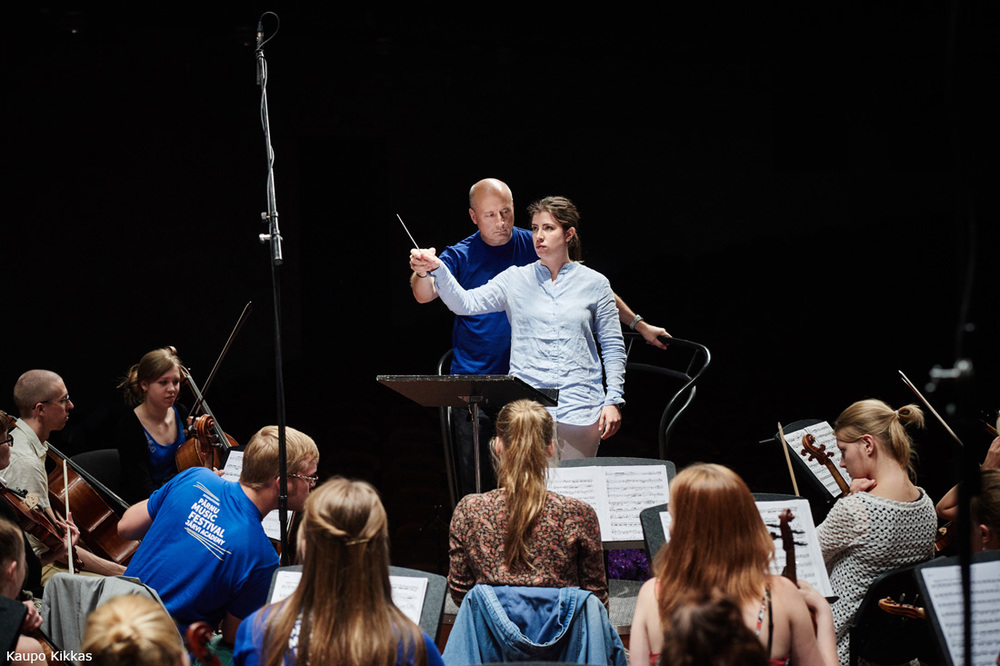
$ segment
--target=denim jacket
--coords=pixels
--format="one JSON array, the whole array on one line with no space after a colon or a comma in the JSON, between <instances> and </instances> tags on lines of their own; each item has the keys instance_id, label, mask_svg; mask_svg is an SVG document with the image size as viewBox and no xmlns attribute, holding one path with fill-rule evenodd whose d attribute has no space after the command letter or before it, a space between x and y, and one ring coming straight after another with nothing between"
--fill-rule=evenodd
<instances>
[{"instance_id":1,"label":"denim jacket","mask_svg":"<svg viewBox=\"0 0 1000 666\"><path fill-rule=\"evenodd\" d=\"M446 666L461 666L494 662L538 660L613 666L627 666L624 647L602 603L590 592L576 587L560 588L518 587L505 586L493 587L481 584L473 587L466 596L459 610L443 656Z\"/></svg>"}]
</instances>

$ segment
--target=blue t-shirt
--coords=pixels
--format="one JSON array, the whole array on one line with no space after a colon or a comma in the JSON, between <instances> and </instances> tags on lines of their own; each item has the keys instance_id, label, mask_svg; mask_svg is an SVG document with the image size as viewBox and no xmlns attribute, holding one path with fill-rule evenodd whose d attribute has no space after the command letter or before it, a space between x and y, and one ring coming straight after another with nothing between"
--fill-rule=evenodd
<instances>
[{"instance_id":1,"label":"blue t-shirt","mask_svg":"<svg viewBox=\"0 0 1000 666\"><path fill-rule=\"evenodd\" d=\"M506 313L499 312L472 316L456 316L453 327L452 344L454 355L451 366L451 374L509 374L511 328ZM462 287L471 289L484 285L491 279L511 266L524 266L537 260L530 230L514 227L511 240L503 246L491 246L482 241L479 231L447 249L439 256Z\"/></svg>"},{"instance_id":2,"label":"blue t-shirt","mask_svg":"<svg viewBox=\"0 0 1000 666\"><path fill-rule=\"evenodd\" d=\"M181 472L149 498L146 508L153 521L124 574L135 577L157 591L171 616L178 624L187 625L199 619L215 625L228 613L242 619L264 605L278 558L261 525L262 515L238 483L224 480L210 470L198 467Z\"/></svg>"},{"instance_id":3,"label":"blue t-shirt","mask_svg":"<svg viewBox=\"0 0 1000 666\"><path fill-rule=\"evenodd\" d=\"M155 483L161 484L177 473L175 457L177 451L186 440L183 422L176 406L173 407L178 434L174 441L170 444L162 445L154 440L150 433L143 426L143 431L146 437L147 449L149 453L150 467L150 476Z\"/></svg>"},{"instance_id":4,"label":"blue t-shirt","mask_svg":"<svg viewBox=\"0 0 1000 666\"><path fill-rule=\"evenodd\" d=\"M233 665L238 666L257 666L262 657L264 626L268 616L281 606L275 604L263 608L246 618L239 626L233 650ZM428 666L445 666L440 653L430 636L422 631ZM289 650L285 657L285 664L292 665L295 657L301 623L297 622L289 638ZM400 643L400 651L397 657L396 666L413 666L414 656L411 649L410 654L404 654Z\"/></svg>"}]
</instances>

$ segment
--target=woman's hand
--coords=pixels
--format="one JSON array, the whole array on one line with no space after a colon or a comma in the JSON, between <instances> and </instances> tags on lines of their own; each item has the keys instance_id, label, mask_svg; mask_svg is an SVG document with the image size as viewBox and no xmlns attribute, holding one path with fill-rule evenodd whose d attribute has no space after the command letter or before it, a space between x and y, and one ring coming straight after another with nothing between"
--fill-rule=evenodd
<instances>
[{"instance_id":1,"label":"woman's hand","mask_svg":"<svg viewBox=\"0 0 1000 666\"><path fill-rule=\"evenodd\" d=\"M620 429L621 421L621 413L620 408L616 405L607 405L603 407L598 424L602 440L610 438L613 435Z\"/></svg>"},{"instance_id":2,"label":"woman's hand","mask_svg":"<svg viewBox=\"0 0 1000 666\"><path fill-rule=\"evenodd\" d=\"M983 463L981 466L982 469L1000 469L1000 435L992 441Z\"/></svg>"},{"instance_id":3,"label":"woman's hand","mask_svg":"<svg viewBox=\"0 0 1000 666\"><path fill-rule=\"evenodd\" d=\"M42 619L35 605L34 601L30 600L23 601L23 603L27 610L27 613L21 627L21 633L27 634L39 628L42 623Z\"/></svg>"},{"instance_id":4,"label":"woman's hand","mask_svg":"<svg viewBox=\"0 0 1000 666\"><path fill-rule=\"evenodd\" d=\"M80 537L80 530L75 524L71 516L65 519L57 520L56 524L64 530L68 530L71 537L71 546L76 547ZM65 538L62 539L62 545L60 551L65 551Z\"/></svg>"},{"instance_id":5,"label":"woman's hand","mask_svg":"<svg viewBox=\"0 0 1000 666\"><path fill-rule=\"evenodd\" d=\"M832 611L826 598L821 595L810 583L803 579L798 579L797 584L803 599L810 610L817 614L832 615Z\"/></svg>"},{"instance_id":6,"label":"woman's hand","mask_svg":"<svg viewBox=\"0 0 1000 666\"><path fill-rule=\"evenodd\" d=\"M436 257L436 252L435 248L429 248L427 249L414 249L410 251L410 267L418 276L425 277L429 272L438 268L442 263L440 259Z\"/></svg>"},{"instance_id":7,"label":"woman's hand","mask_svg":"<svg viewBox=\"0 0 1000 666\"><path fill-rule=\"evenodd\" d=\"M878 484L875 480L867 478L854 478L850 484L848 494L854 494L860 492L868 492Z\"/></svg>"}]
</instances>

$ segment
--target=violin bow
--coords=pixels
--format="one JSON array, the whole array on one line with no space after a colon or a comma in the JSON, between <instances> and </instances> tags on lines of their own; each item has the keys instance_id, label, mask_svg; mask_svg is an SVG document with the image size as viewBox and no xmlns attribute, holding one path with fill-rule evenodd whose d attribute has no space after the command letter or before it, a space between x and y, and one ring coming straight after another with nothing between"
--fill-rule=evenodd
<instances>
[{"instance_id":1,"label":"violin bow","mask_svg":"<svg viewBox=\"0 0 1000 666\"><path fill-rule=\"evenodd\" d=\"M789 454L789 447L784 434L782 424L778 421L778 430L781 443L782 444L785 457L792 483L794 492L796 496L800 496L799 490Z\"/></svg>"},{"instance_id":2,"label":"violin bow","mask_svg":"<svg viewBox=\"0 0 1000 666\"><path fill-rule=\"evenodd\" d=\"M75 574L73 560L72 535L68 523L72 518L69 497L68 468L66 459L63 459L64 493L64 505L67 524L65 531L65 540L67 552L67 559L68 571L70 575Z\"/></svg>"},{"instance_id":3,"label":"violin bow","mask_svg":"<svg viewBox=\"0 0 1000 666\"><path fill-rule=\"evenodd\" d=\"M189 412L188 416L195 414L201 407L201 405L204 401L204 396L207 392L222 361L227 354L235 338L245 322L252 310L252 301L248 301L229 336L222 351L216 360L201 390L201 396L196 400L195 404Z\"/></svg>"},{"instance_id":4,"label":"violin bow","mask_svg":"<svg viewBox=\"0 0 1000 666\"><path fill-rule=\"evenodd\" d=\"M957 443L964 448L964 444L952 429L924 396L901 370L898 371L904 382L917 396Z\"/></svg>"}]
</instances>

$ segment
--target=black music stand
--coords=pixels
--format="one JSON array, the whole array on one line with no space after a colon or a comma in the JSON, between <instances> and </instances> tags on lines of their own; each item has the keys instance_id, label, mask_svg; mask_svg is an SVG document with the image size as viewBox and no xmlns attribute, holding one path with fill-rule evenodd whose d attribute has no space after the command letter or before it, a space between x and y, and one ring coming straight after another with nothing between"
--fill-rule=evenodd
<instances>
[{"instance_id":1,"label":"black music stand","mask_svg":"<svg viewBox=\"0 0 1000 666\"><path fill-rule=\"evenodd\" d=\"M557 405L558 389L535 389L516 376L502 375L378 375L377 381L419 404L426 407L463 407L471 404L472 413L476 493L481 492L478 408L480 404L492 404L499 408L517 399L531 399L545 406Z\"/></svg>"}]
</instances>

